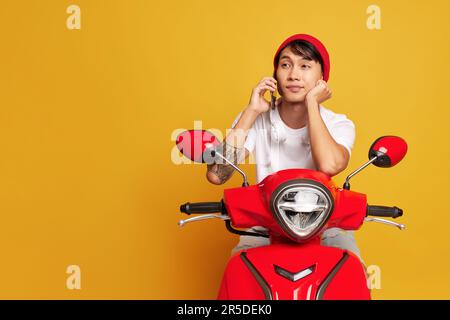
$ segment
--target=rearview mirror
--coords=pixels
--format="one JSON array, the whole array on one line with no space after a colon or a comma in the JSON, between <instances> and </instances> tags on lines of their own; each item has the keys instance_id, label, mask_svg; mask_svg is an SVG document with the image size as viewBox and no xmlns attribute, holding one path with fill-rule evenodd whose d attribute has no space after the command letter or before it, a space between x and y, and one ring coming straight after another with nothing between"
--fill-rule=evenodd
<instances>
[{"instance_id":1,"label":"rearview mirror","mask_svg":"<svg viewBox=\"0 0 450 320\"><path fill-rule=\"evenodd\" d=\"M373 159L374 157L378 157L372 163L377 166L386 168L395 166L399 162L403 159L407 152L408 147L406 141L400 137L394 136L382 136L375 141L371 146L369 150L369 160Z\"/></svg>"},{"instance_id":2,"label":"rearview mirror","mask_svg":"<svg viewBox=\"0 0 450 320\"><path fill-rule=\"evenodd\" d=\"M395 166L399 162L403 159L407 152L408 147L406 141L400 137L394 136L382 136L376 140L371 146L369 150L369 161L350 174L346 179L343 188L350 191L350 186L349 181L350 179L372 163L376 166L386 168Z\"/></svg>"},{"instance_id":3,"label":"rearview mirror","mask_svg":"<svg viewBox=\"0 0 450 320\"><path fill-rule=\"evenodd\" d=\"M181 153L188 158L195 162L202 163L206 163L210 164L223 162L228 164L241 174L243 178L243 186L249 186L248 180L246 174L235 164L222 155L222 143L211 133L205 130L187 130L179 134L176 140L176 144Z\"/></svg>"},{"instance_id":4,"label":"rearview mirror","mask_svg":"<svg viewBox=\"0 0 450 320\"><path fill-rule=\"evenodd\" d=\"M206 149L218 147L221 144L215 136L211 133L205 130L188 130L179 134L176 140L176 144L181 153L188 158L195 162L204 163L208 162L207 155L204 154Z\"/></svg>"}]
</instances>

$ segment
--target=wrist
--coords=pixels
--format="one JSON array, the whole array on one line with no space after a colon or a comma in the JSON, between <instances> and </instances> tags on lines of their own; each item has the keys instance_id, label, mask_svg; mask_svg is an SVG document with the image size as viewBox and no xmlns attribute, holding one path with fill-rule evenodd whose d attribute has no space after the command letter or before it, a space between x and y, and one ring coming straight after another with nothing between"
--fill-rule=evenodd
<instances>
[{"instance_id":1,"label":"wrist","mask_svg":"<svg viewBox=\"0 0 450 320\"><path fill-rule=\"evenodd\" d=\"M248 105L244 110L244 113L257 117L258 116L262 113L258 108L252 105Z\"/></svg>"},{"instance_id":2,"label":"wrist","mask_svg":"<svg viewBox=\"0 0 450 320\"><path fill-rule=\"evenodd\" d=\"M313 108L315 107L316 109L319 105L318 101L315 98L311 97L307 97L306 100L306 104L308 108Z\"/></svg>"}]
</instances>

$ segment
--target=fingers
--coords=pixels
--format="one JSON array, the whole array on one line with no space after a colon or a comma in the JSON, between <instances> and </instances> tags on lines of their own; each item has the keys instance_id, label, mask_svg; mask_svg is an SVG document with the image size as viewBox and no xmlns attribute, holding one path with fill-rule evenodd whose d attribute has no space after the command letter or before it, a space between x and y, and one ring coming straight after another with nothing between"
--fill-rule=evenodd
<instances>
[{"instance_id":1,"label":"fingers","mask_svg":"<svg viewBox=\"0 0 450 320\"><path fill-rule=\"evenodd\" d=\"M264 77L260 82L259 84L265 84L271 86L275 89L277 88L277 81L272 77Z\"/></svg>"},{"instance_id":2,"label":"fingers","mask_svg":"<svg viewBox=\"0 0 450 320\"><path fill-rule=\"evenodd\" d=\"M324 80L319 80L318 82L317 80L316 86L322 87L321 88L325 93L328 96L326 97L331 97L332 92L331 91L331 90L328 85Z\"/></svg>"},{"instance_id":3,"label":"fingers","mask_svg":"<svg viewBox=\"0 0 450 320\"><path fill-rule=\"evenodd\" d=\"M316 86L320 86L324 88L328 88L328 86L327 82L326 82L323 80L318 80L316 84Z\"/></svg>"},{"instance_id":4,"label":"fingers","mask_svg":"<svg viewBox=\"0 0 450 320\"><path fill-rule=\"evenodd\" d=\"M328 85L326 81L322 80L318 80L315 87L311 89L308 93L308 95L316 97L316 99L319 104L331 98L332 94L332 92Z\"/></svg>"},{"instance_id":5,"label":"fingers","mask_svg":"<svg viewBox=\"0 0 450 320\"><path fill-rule=\"evenodd\" d=\"M268 89L271 92L275 92L276 88L272 87L274 86L268 85L261 85L256 88L256 89L259 94L264 94Z\"/></svg>"},{"instance_id":6,"label":"fingers","mask_svg":"<svg viewBox=\"0 0 450 320\"><path fill-rule=\"evenodd\" d=\"M255 89L256 92L261 95L265 93L268 89L271 92L275 92L277 89L277 81L272 77L264 77L258 84Z\"/></svg>"},{"instance_id":7,"label":"fingers","mask_svg":"<svg viewBox=\"0 0 450 320\"><path fill-rule=\"evenodd\" d=\"M259 82L262 82L268 80L269 80L275 83L276 85L276 81L277 82L275 78L271 77L263 77L261 81Z\"/></svg>"}]
</instances>

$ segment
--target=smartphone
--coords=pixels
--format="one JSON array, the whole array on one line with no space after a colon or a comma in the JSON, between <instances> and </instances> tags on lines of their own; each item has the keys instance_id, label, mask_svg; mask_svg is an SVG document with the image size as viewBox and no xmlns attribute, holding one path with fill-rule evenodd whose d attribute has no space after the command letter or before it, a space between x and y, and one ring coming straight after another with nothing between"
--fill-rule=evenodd
<instances>
[{"instance_id":1,"label":"smartphone","mask_svg":"<svg viewBox=\"0 0 450 320\"><path fill-rule=\"evenodd\" d=\"M271 99L271 108L272 110L275 109L276 98L274 94L276 92L272 92L270 93Z\"/></svg>"}]
</instances>

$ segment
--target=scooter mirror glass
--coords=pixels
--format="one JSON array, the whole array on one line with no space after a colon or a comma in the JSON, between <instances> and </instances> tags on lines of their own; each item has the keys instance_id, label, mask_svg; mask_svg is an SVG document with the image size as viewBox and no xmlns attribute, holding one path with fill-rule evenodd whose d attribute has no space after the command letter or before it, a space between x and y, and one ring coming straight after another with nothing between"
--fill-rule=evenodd
<instances>
[{"instance_id":1,"label":"scooter mirror glass","mask_svg":"<svg viewBox=\"0 0 450 320\"><path fill-rule=\"evenodd\" d=\"M176 140L176 144L181 153L185 156L193 161L197 162L202 163L208 162L204 153L206 149L210 148L214 148L220 145L219 140L211 133L205 130L187 130L179 134Z\"/></svg>"},{"instance_id":2,"label":"scooter mirror glass","mask_svg":"<svg viewBox=\"0 0 450 320\"><path fill-rule=\"evenodd\" d=\"M370 160L377 155L377 159L372 163L379 167L391 167L395 165L403 159L407 152L408 147L406 141L400 137L394 136L384 136L377 139L372 145L369 150L369 160Z\"/></svg>"}]
</instances>

